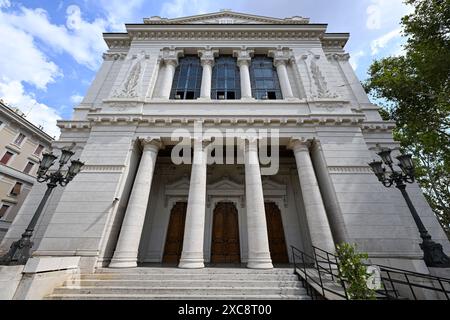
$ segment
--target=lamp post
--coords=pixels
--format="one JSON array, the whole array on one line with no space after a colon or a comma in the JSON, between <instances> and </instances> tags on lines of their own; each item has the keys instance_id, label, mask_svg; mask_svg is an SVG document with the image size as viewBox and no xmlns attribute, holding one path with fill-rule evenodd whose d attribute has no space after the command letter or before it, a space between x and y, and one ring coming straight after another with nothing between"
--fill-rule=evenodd
<instances>
[{"instance_id":1,"label":"lamp post","mask_svg":"<svg viewBox=\"0 0 450 320\"><path fill-rule=\"evenodd\" d=\"M52 166L57 158L58 157L51 153L44 153L37 172L37 182L44 182L48 181L47 185L47 189L37 209L24 233L22 235L20 240L13 242L7 254L0 258L0 265L24 265L30 257L33 244L32 237L34 229L46 203L53 190L58 184L63 187L67 185L80 171L84 163L78 160L72 160L67 172L63 173L62 169L72 156L75 153L69 150L63 149L59 161L59 168L54 172L48 173L49 168Z\"/></svg>"},{"instance_id":2,"label":"lamp post","mask_svg":"<svg viewBox=\"0 0 450 320\"><path fill-rule=\"evenodd\" d=\"M397 164L401 171L394 170L392 157L391 156L391 149L387 148L382 148L378 154L382 161L374 161L369 164L379 181L386 187L390 187L393 185L400 190L407 204L419 231L422 242L420 246L424 253L424 261L428 267L450 267L450 258L443 252L442 245L433 241L430 235L421 220L406 191L406 183L413 183L415 180L415 173L411 155L405 154L396 157L399 163ZM391 170L387 172L385 167L383 167L383 163Z\"/></svg>"}]
</instances>

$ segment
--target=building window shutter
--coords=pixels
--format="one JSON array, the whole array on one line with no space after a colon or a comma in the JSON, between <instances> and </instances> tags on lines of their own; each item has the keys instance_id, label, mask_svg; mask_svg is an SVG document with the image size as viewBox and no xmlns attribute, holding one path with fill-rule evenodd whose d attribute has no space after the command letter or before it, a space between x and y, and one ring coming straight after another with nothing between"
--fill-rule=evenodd
<instances>
[{"instance_id":1,"label":"building window shutter","mask_svg":"<svg viewBox=\"0 0 450 320\"><path fill-rule=\"evenodd\" d=\"M17 181L11 192L11 195L15 196L19 195L21 191L22 183L18 182Z\"/></svg>"},{"instance_id":2,"label":"building window shutter","mask_svg":"<svg viewBox=\"0 0 450 320\"><path fill-rule=\"evenodd\" d=\"M41 152L43 151L44 147L43 145L38 145L38 146L35 151L34 154L34 155L39 156L40 156Z\"/></svg>"},{"instance_id":3,"label":"building window shutter","mask_svg":"<svg viewBox=\"0 0 450 320\"><path fill-rule=\"evenodd\" d=\"M14 144L19 145L21 145L24 139L25 139L25 135L21 133L17 136L17 137L14 142Z\"/></svg>"},{"instance_id":4,"label":"building window shutter","mask_svg":"<svg viewBox=\"0 0 450 320\"><path fill-rule=\"evenodd\" d=\"M33 162L28 162L23 172L28 174L31 170L33 168L34 164Z\"/></svg>"},{"instance_id":5,"label":"building window shutter","mask_svg":"<svg viewBox=\"0 0 450 320\"><path fill-rule=\"evenodd\" d=\"M0 218L4 217L6 214L10 206L9 205L3 204L0 209Z\"/></svg>"},{"instance_id":6,"label":"building window shutter","mask_svg":"<svg viewBox=\"0 0 450 320\"><path fill-rule=\"evenodd\" d=\"M1 163L6 165L9 161L13 155L14 154L8 151L4 154L4 155L0 161L0 163Z\"/></svg>"}]
</instances>

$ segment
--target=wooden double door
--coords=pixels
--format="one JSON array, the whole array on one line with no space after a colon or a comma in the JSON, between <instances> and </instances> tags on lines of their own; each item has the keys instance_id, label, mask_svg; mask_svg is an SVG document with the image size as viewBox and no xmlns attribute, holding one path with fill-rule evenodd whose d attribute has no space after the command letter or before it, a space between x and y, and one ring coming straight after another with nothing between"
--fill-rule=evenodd
<instances>
[{"instance_id":1,"label":"wooden double door","mask_svg":"<svg viewBox=\"0 0 450 320\"><path fill-rule=\"evenodd\" d=\"M213 213L213 222L211 248L211 263L216 264L229 263L236 264L240 264L240 244L239 233L238 212L234 203L230 202L218 202ZM187 202L177 202L172 209L171 212L162 262L172 264L178 263L182 252ZM273 263L289 263L280 210L276 204L272 202L266 202L265 207L269 245Z\"/></svg>"},{"instance_id":2,"label":"wooden double door","mask_svg":"<svg viewBox=\"0 0 450 320\"><path fill-rule=\"evenodd\" d=\"M171 211L169 223L162 262L170 264L177 264L179 261L182 253L185 222L187 206L187 202L177 202L174 206Z\"/></svg>"},{"instance_id":3,"label":"wooden double door","mask_svg":"<svg viewBox=\"0 0 450 320\"><path fill-rule=\"evenodd\" d=\"M281 212L276 203L272 202L266 202L265 205L266 219L268 235L269 244L269 248L271 255L272 263L276 263L280 264L289 263L283 225L282 221Z\"/></svg>"},{"instance_id":4,"label":"wooden double door","mask_svg":"<svg viewBox=\"0 0 450 320\"><path fill-rule=\"evenodd\" d=\"M220 263L240 263L240 247L239 234L238 213L235 204L231 202L218 202L214 210L213 217L212 244L211 242L211 263L215 264Z\"/></svg>"}]
</instances>

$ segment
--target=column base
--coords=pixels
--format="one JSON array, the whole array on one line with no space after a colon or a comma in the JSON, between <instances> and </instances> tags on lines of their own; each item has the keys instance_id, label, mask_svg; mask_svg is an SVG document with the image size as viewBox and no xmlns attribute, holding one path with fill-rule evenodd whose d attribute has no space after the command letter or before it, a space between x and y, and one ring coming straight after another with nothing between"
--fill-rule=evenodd
<instances>
[{"instance_id":1,"label":"column base","mask_svg":"<svg viewBox=\"0 0 450 320\"><path fill-rule=\"evenodd\" d=\"M273 265L271 261L266 262L262 262L258 261L259 262L247 262L247 266L245 267L252 269L273 269Z\"/></svg>"},{"instance_id":2,"label":"column base","mask_svg":"<svg viewBox=\"0 0 450 320\"><path fill-rule=\"evenodd\" d=\"M247 268L256 269L272 269L273 267L272 261L270 257L269 255L269 257L251 258L248 259L247 264Z\"/></svg>"},{"instance_id":3,"label":"column base","mask_svg":"<svg viewBox=\"0 0 450 320\"><path fill-rule=\"evenodd\" d=\"M180 259L180 261L178 265L178 268L193 269L205 268L204 267L204 260L202 259Z\"/></svg>"},{"instance_id":4,"label":"column base","mask_svg":"<svg viewBox=\"0 0 450 320\"><path fill-rule=\"evenodd\" d=\"M112 259L109 265L107 266L110 268L133 268L137 267L137 263L136 260L118 259Z\"/></svg>"}]
</instances>

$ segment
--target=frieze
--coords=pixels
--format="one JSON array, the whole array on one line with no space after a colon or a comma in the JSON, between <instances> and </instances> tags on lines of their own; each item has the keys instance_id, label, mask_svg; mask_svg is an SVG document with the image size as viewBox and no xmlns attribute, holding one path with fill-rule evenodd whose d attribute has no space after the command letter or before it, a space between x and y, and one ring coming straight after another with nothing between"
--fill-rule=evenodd
<instances>
[{"instance_id":1,"label":"frieze","mask_svg":"<svg viewBox=\"0 0 450 320\"><path fill-rule=\"evenodd\" d=\"M183 31L179 30L175 31L160 30L154 31L131 31L130 29L129 34L130 38L134 40L295 40L316 39L323 35L323 32L319 31L307 30L285 31L261 31L251 30L247 31L237 30L215 31L199 30Z\"/></svg>"},{"instance_id":2,"label":"frieze","mask_svg":"<svg viewBox=\"0 0 450 320\"><path fill-rule=\"evenodd\" d=\"M341 166L331 166L333 167L328 167L329 173L334 174L349 174L347 173L356 174L373 174L369 166L345 166L347 167Z\"/></svg>"},{"instance_id":3,"label":"frieze","mask_svg":"<svg viewBox=\"0 0 450 320\"><path fill-rule=\"evenodd\" d=\"M348 61L350 58L350 54L348 53L329 53L327 54L326 55L327 59L329 60L344 61Z\"/></svg>"},{"instance_id":4,"label":"frieze","mask_svg":"<svg viewBox=\"0 0 450 320\"><path fill-rule=\"evenodd\" d=\"M124 171L125 167L124 165L84 165L82 169L83 172L88 173L121 173Z\"/></svg>"},{"instance_id":5,"label":"frieze","mask_svg":"<svg viewBox=\"0 0 450 320\"><path fill-rule=\"evenodd\" d=\"M102 57L105 61L110 61L123 60L126 58L127 54L128 53L111 53L107 52L103 54Z\"/></svg>"}]
</instances>

